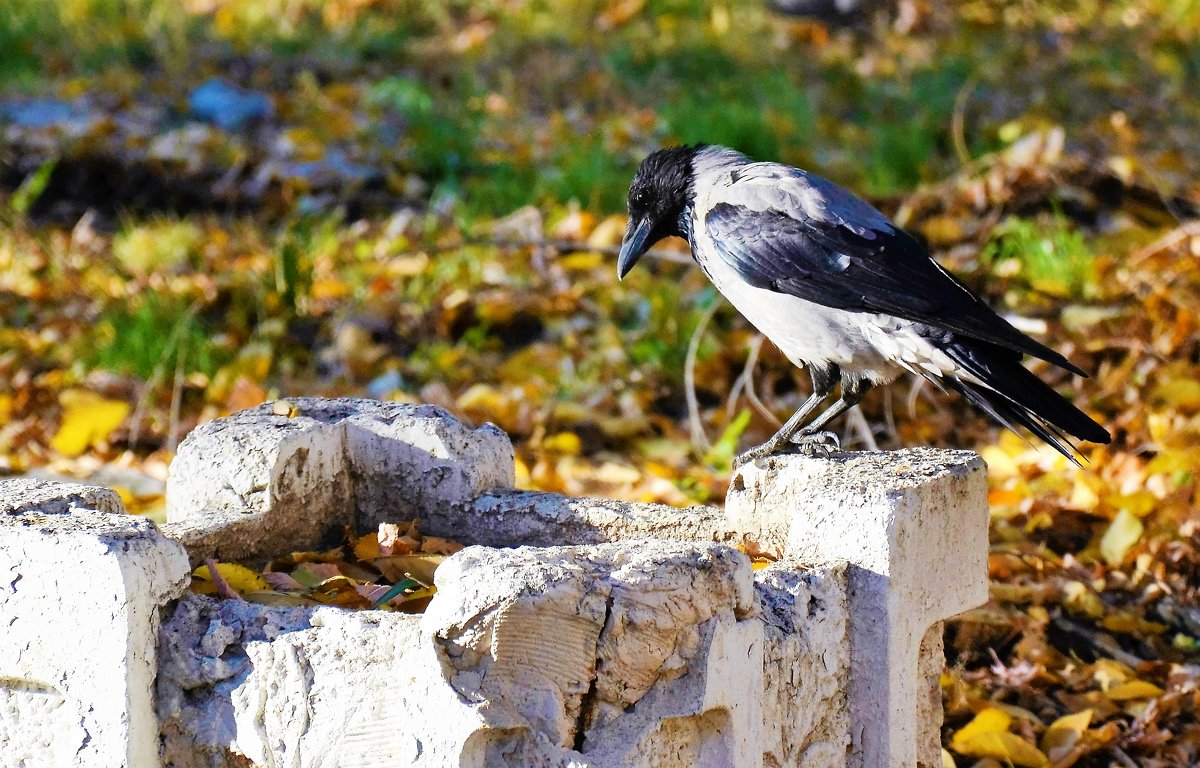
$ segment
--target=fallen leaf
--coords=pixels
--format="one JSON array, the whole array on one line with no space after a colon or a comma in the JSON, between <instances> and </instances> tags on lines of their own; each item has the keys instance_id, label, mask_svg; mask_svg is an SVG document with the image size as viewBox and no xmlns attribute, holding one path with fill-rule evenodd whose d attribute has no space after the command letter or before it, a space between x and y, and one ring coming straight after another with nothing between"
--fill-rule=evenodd
<instances>
[{"instance_id":1,"label":"fallen leaf","mask_svg":"<svg viewBox=\"0 0 1200 768\"><path fill-rule=\"evenodd\" d=\"M87 390L63 390L58 399L64 410L59 429L50 442L52 447L61 454L68 457L76 457L107 439L130 413L131 408L128 402L108 399Z\"/></svg>"},{"instance_id":2,"label":"fallen leaf","mask_svg":"<svg viewBox=\"0 0 1200 768\"><path fill-rule=\"evenodd\" d=\"M1025 768L1040 768L1049 764L1046 756L1036 747L1008 731L1013 716L998 708L990 707L981 711L965 726L953 735L950 742L950 749L964 757L997 758Z\"/></svg>"},{"instance_id":3,"label":"fallen leaf","mask_svg":"<svg viewBox=\"0 0 1200 768\"><path fill-rule=\"evenodd\" d=\"M240 564L219 562L216 566L219 574L229 586L240 594L251 591L260 591L269 589L269 584L256 572ZM212 582L212 576L208 565L201 565L192 572L193 578L202 581Z\"/></svg>"},{"instance_id":4,"label":"fallen leaf","mask_svg":"<svg viewBox=\"0 0 1200 768\"><path fill-rule=\"evenodd\" d=\"M1080 712L1063 716L1054 721L1043 734L1040 743L1041 749L1051 761L1056 761L1070 752L1086 731L1091 722L1093 715L1093 709L1086 709Z\"/></svg>"},{"instance_id":5,"label":"fallen leaf","mask_svg":"<svg viewBox=\"0 0 1200 768\"><path fill-rule=\"evenodd\" d=\"M1140 680L1131 680L1111 687L1105 693L1109 699L1117 702L1157 697L1164 693L1163 689L1151 683Z\"/></svg>"},{"instance_id":6,"label":"fallen leaf","mask_svg":"<svg viewBox=\"0 0 1200 768\"><path fill-rule=\"evenodd\" d=\"M289 574L280 572L270 571L262 573L262 577L274 590L293 591L300 591L305 587Z\"/></svg>"},{"instance_id":7,"label":"fallen leaf","mask_svg":"<svg viewBox=\"0 0 1200 768\"><path fill-rule=\"evenodd\" d=\"M426 585L433 585L435 570L445 559L445 555L431 554L412 554L408 555L381 557L374 560L374 564L388 581L398 582L410 576Z\"/></svg>"},{"instance_id":8,"label":"fallen leaf","mask_svg":"<svg viewBox=\"0 0 1200 768\"><path fill-rule=\"evenodd\" d=\"M1109 565L1116 566L1121 564L1129 550L1142 537L1144 526L1140 519L1126 509L1121 509L1114 518L1100 541L1100 551L1102 556Z\"/></svg>"}]
</instances>

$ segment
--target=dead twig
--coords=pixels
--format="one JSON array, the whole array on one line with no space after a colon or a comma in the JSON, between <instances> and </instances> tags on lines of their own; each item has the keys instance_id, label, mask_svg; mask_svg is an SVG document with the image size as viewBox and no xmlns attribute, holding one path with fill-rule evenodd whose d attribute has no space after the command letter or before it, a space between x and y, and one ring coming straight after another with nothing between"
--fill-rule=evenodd
<instances>
[{"instance_id":1,"label":"dead twig","mask_svg":"<svg viewBox=\"0 0 1200 768\"><path fill-rule=\"evenodd\" d=\"M165 366L179 343L184 330L201 308L201 300L195 300L174 325L150 377L142 387L131 418L131 426L129 432L128 445L130 449L136 448L140 438L141 427L152 395L165 376Z\"/></svg>"},{"instance_id":2,"label":"dead twig","mask_svg":"<svg viewBox=\"0 0 1200 768\"><path fill-rule=\"evenodd\" d=\"M856 405L847 412L845 417L846 429L844 437L848 438L844 443L851 446L853 442L849 439L852 432L856 434L855 441L862 444L870 451L878 451L879 447L874 437L872 428L859 405Z\"/></svg>"},{"instance_id":3,"label":"dead twig","mask_svg":"<svg viewBox=\"0 0 1200 768\"><path fill-rule=\"evenodd\" d=\"M685 393L688 410L691 441L696 450L708 451L712 445L704 430L700 414L698 400L696 395L694 369L700 341L720 302L715 298L704 311L698 321L689 340L685 361L684 372Z\"/></svg>"},{"instance_id":4,"label":"dead twig","mask_svg":"<svg viewBox=\"0 0 1200 768\"><path fill-rule=\"evenodd\" d=\"M183 386L186 374L185 363L187 348L186 344L180 344L172 390L172 394L169 415L167 441L167 448L171 455L175 453L178 443L178 437Z\"/></svg>"},{"instance_id":5,"label":"dead twig","mask_svg":"<svg viewBox=\"0 0 1200 768\"><path fill-rule=\"evenodd\" d=\"M1127 261L1127 267L1131 268L1152 257L1162 252L1173 248L1185 241L1194 237L1200 237L1200 220L1193 220L1184 223L1168 232L1158 239L1134 252Z\"/></svg>"},{"instance_id":6,"label":"dead twig","mask_svg":"<svg viewBox=\"0 0 1200 768\"><path fill-rule=\"evenodd\" d=\"M212 558L206 558L205 562L218 595L224 599L229 599L242 600L241 596L232 588L220 573L217 562Z\"/></svg>"},{"instance_id":7,"label":"dead twig","mask_svg":"<svg viewBox=\"0 0 1200 768\"><path fill-rule=\"evenodd\" d=\"M972 160L966 140L965 131L965 110L968 100L979 82L977 77L970 77L962 86L956 95L951 120L951 135L956 154L960 162L966 167Z\"/></svg>"},{"instance_id":8,"label":"dead twig","mask_svg":"<svg viewBox=\"0 0 1200 768\"><path fill-rule=\"evenodd\" d=\"M726 414L727 420L732 420L739 395L744 391L748 401L758 414L777 428L783 424L776 416L762 401L757 392L754 373L765 337L760 334L755 336L748 344L748 354L743 369L732 386L730 395L727 401Z\"/></svg>"}]
</instances>

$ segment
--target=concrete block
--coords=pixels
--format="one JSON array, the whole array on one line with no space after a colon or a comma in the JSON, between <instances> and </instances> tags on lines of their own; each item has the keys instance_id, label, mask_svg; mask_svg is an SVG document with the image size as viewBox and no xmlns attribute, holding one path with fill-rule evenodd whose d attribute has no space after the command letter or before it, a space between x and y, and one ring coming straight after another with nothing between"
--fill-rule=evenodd
<instances>
[{"instance_id":1,"label":"concrete block","mask_svg":"<svg viewBox=\"0 0 1200 768\"><path fill-rule=\"evenodd\" d=\"M509 551L474 547L450 557L437 574L439 594L424 616L331 609L270 608L188 595L162 628L162 672L157 685L166 764L178 768L279 764L283 744L291 766L456 765L484 768L539 765L634 766L644 754L679 754L681 759L662 766L761 766L759 697L744 694L762 688L762 637L748 560L738 551L718 545L641 542L636 546L525 548Z\"/></svg>"},{"instance_id":2,"label":"concrete block","mask_svg":"<svg viewBox=\"0 0 1200 768\"><path fill-rule=\"evenodd\" d=\"M850 631L851 675L848 694L853 738L849 766L939 766L941 754L933 750L941 720L929 711L929 675L941 666L941 644L934 625L987 600L987 510L985 465L974 453L916 449L907 451L839 454L829 457L779 456L744 465L735 477L725 506L734 526L758 526L764 541L801 562L844 560L850 564Z\"/></svg>"},{"instance_id":3,"label":"concrete block","mask_svg":"<svg viewBox=\"0 0 1200 768\"><path fill-rule=\"evenodd\" d=\"M161 631L162 670L157 686L163 746L162 765L172 768L241 768L246 765L329 766L461 766L467 742L484 724L481 716L446 684L433 645L422 637L418 615L322 608L273 608L188 594L182 599Z\"/></svg>"},{"instance_id":4,"label":"concrete block","mask_svg":"<svg viewBox=\"0 0 1200 768\"><path fill-rule=\"evenodd\" d=\"M270 402L199 426L183 441L171 466L167 492L167 533L185 543L194 563L208 557L240 561L264 558L276 553L322 546L348 526L371 531L380 521L414 517L424 521L451 518L483 491L512 488L514 477L512 445L505 434L491 424L472 431L436 406L400 404L358 399L294 398L281 408Z\"/></svg>"},{"instance_id":5,"label":"concrete block","mask_svg":"<svg viewBox=\"0 0 1200 768\"><path fill-rule=\"evenodd\" d=\"M428 531L434 535L453 537L465 543L494 547L577 545L597 544L633 539L658 539L672 541L707 541L736 543L741 535L730 527L723 511L719 508L698 505L682 509L665 505L593 498L577 498L555 493L527 491L504 491L484 494L462 510L454 520L447 518L432 518Z\"/></svg>"},{"instance_id":6,"label":"concrete block","mask_svg":"<svg viewBox=\"0 0 1200 768\"><path fill-rule=\"evenodd\" d=\"M756 573L756 590L764 626L762 721L760 740L765 768L800 766L807 768L831 768L845 765L851 732L846 683L850 676L849 619L850 589L846 563L839 562L823 566L810 566L786 558Z\"/></svg>"},{"instance_id":7,"label":"concrete block","mask_svg":"<svg viewBox=\"0 0 1200 768\"><path fill-rule=\"evenodd\" d=\"M125 515L117 495L108 489L35 480L0 480L0 628L0 758L0 764L19 766L148 766L157 764L158 732L152 694L157 668L157 633L161 606L178 597L186 587L189 563L181 545L162 536L150 521Z\"/></svg>"},{"instance_id":8,"label":"concrete block","mask_svg":"<svg viewBox=\"0 0 1200 768\"><path fill-rule=\"evenodd\" d=\"M726 508L673 508L512 490L512 445L494 428L467 429L437 408L348 400L296 399L279 416L270 404L202 427L185 441L171 474L168 531L187 542L192 557L262 558L317 544L346 524L369 530L382 519L419 518L425 532L475 544L449 558L437 573L438 593L424 615L263 606L186 594L187 555L144 520L123 515L116 495L103 489L32 481L0 482L0 675L0 765L168 765L177 768L372 766L614 768L846 768L939 765L941 621L986 599L987 510L983 465L973 454L933 451L776 457L743 467L734 478ZM731 545L750 540L782 557L758 572Z\"/></svg>"}]
</instances>

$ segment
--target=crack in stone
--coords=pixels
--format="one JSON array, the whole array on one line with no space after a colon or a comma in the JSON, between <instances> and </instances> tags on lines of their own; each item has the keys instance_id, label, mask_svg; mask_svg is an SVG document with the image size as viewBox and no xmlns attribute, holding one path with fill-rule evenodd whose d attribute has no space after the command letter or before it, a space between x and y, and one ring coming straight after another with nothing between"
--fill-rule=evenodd
<instances>
[{"instance_id":1,"label":"crack in stone","mask_svg":"<svg viewBox=\"0 0 1200 768\"><path fill-rule=\"evenodd\" d=\"M615 599L614 593L610 590L606 597L604 614L596 645L596 658L588 689L581 698L576 722L573 749L582 754L586 735L586 728L588 716L594 709L597 704L599 669L601 661L599 657L599 650L606 633L612 612Z\"/></svg>"}]
</instances>

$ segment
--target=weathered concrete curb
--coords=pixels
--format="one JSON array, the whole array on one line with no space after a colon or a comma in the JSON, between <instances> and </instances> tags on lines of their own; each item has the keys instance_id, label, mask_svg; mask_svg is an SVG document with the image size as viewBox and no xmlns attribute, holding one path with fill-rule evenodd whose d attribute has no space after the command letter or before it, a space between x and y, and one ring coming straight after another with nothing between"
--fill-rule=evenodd
<instances>
[{"instance_id":1,"label":"weathered concrete curb","mask_svg":"<svg viewBox=\"0 0 1200 768\"><path fill-rule=\"evenodd\" d=\"M161 535L150 521L126 515L116 494L109 489L32 480L0 480L0 766L150 766L158 760L158 727L152 696L157 666L157 634L162 608L181 596L187 585L188 563L183 547Z\"/></svg>"},{"instance_id":2,"label":"weathered concrete curb","mask_svg":"<svg viewBox=\"0 0 1200 768\"><path fill-rule=\"evenodd\" d=\"M745 467L733 478L725 509L737 527L759 526L765 542L801 562L844 561L850 564L852 681L850 688L850 717L857 727L852 751L863 755L863 765L940 765L941 703L935 675L943 668L942 621L987 601L988 518L985 463L974 453L917 449L894 453L844 454L817 460L794 457L770 458Z\"/></svg>"},{"instance_id":3,"label":"weathered concrete curb","mask_svg":"<svg viewBox=\"0 0 1200 768\"><path fill-rule=\"evenodd\" d=\"M939 766L937 676L943 666L940 621L986 598L986 486L979 458L967 453L923 451L766 459L737 473L725 509L668 507L513 491L511 445L494 427L470 431L435 408L303 399L277 410L269 405L203 426L181 446L170 484L171 531L192 546L190 556L269 556L317 543L332 529L416 516L425 532L475 544L450 558L437 572L438 595L423 616L320 608L272 608L181 593L188 565L183 550L144 521L124 516L112 493L66 485L0 482L0 620L22 628L23 646L0 634L0 763L63 759L67 764L202 767L264 765L560 766L892 767ZM116 573L145 600L109 621L104 647L67 671L83 644L72 635L74 588L95 573ZM109 707L89 679L120 679L126 715L86 737L66 714ZM746 540L776 551L781 560L757 572L734 546ZM158 709L147 717L153 670ZM54 656L62 668L26 663ZM88 638L98 619L83 613Z\"/></svg>"},{"instance_id":4,"label":"weathered concrete curb","mask_svg":"<svg viewBox=\"0 0 1200 768\"><path fill-rule=\"evenodd\" d=\"M455 521L465 507L484 491L511 489L514 482L513 448L506 434L490 424L471 431L439 407L355 399L294 398L278 405L270 403L201 425L185 438L170 469L166 533L184 543L195 563L206 557L238 561L254 560L284 551L316 548L348 526L370 531L383 521L414 518Z\"/></svg>"}]
</instances>

